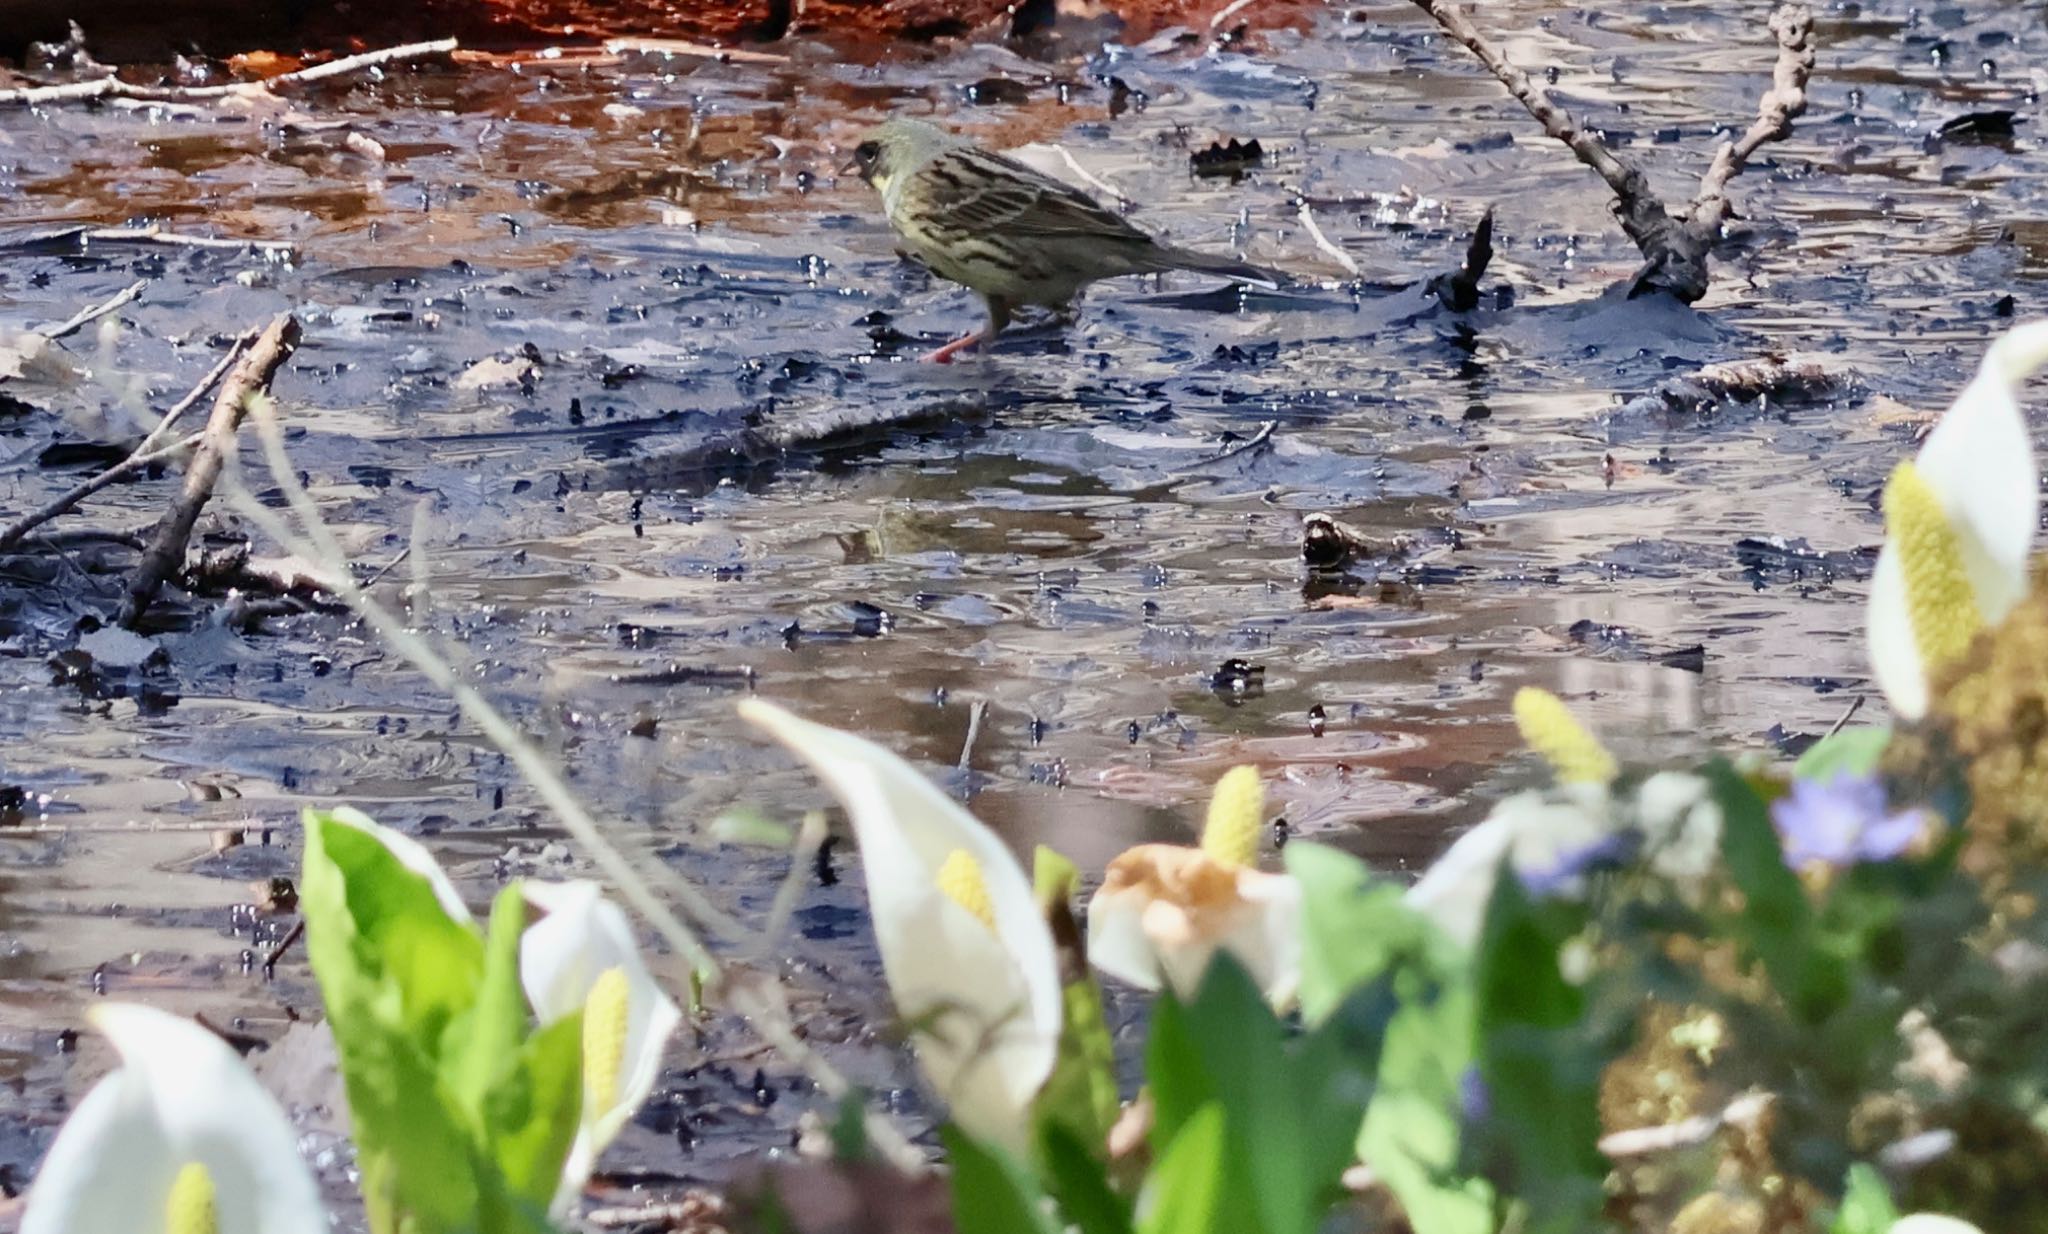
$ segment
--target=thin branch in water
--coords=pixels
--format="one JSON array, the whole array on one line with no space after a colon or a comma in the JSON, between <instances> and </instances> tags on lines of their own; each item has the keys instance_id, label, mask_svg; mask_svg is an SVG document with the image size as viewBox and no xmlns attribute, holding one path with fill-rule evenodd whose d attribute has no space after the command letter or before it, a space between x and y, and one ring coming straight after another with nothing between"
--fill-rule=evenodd
<instances>
[{"instance_id":1,"label":"thin branch in water","mask_svg":"<svg viewBox=\"0 0 2048 1234\"><path fill-rule=\"evenodd\" d=\"M1844 712L1831 726L1823 736L1822 741L1832 737L1843 729L1861 709L1865 702L1865 695L1858 694L1853 698Z\"/></svg>"},{"instance_id":2,"label":"thin branch in water","mask_svg":"<svg viewBox=\"0 0 2048 1234\"><path fill-rule=\"evenodd\" d=\"M181 491L158 524L149 548L138 563L117 621L131 627L149 607L164 582L182 565L193 527L211 495L224 465L233 456L237 432L246 408L267 389L276 372L297 348L300 324L289 312L279 314L241 357L221 385L206 427L199 439Z\"/></svg>"},{"instance_id":3,"label":"thin branch in water","mask_svg":"<svg viewBox=\"0 0 2048 1234\"><path fill-rule=\"evenodd\" d=\"M199 444L205 433L199 432L167 446L144 452L140 448L125 459L77 485L36 510L22 516L0 531L0 553L9 550L42 525L70 511L87 498L121 480L159 463L168 461ZM61 532L45 533L42 538L54 543Z\"/></svg>"},{"instance_id":4,"label":"thin branch in water","mask_svg":"<svg viewBox=\"0 0 2048 1234\"><path fill-rule=\"evenodd\" d=\"M1334 260L1354 278L1361 276L1362 270L1350 254L1330 240L1320 227L1315 218L1310 203L1306 197L1298 197L1297 217L1312 241L1319 250Z\"/></svg>"},{"instance_id":5,"label":"thin branch in water","mask_svg":"<svg viewBox=\"0 0 2048 1234\"><path fill-rule=\"evenodd\" d=\"M147 280L139 280L105 301L83 310L62 323L36 331L44 337L53 340L66 337L88 324L121 308L139 298L148 285Z\"/></svg>"},{"instance_id":6,"label":"thin branch in water","mask_svg":"<svg viewBox=\"0 0 2048 1234\"><path fill-rule=\"evenodd\" d=\"M268 974L273 971L277 963L289 949L305 932L305 920L302 916L284 937L266 954L261 966L264 973Z\"/></svg>"},{"instance_id":7,"label":"thin branch in water","mask_svg":"<svg viewBox=\"0 0 2048 1234\"><path fill-rule=\"evenodd\" d=\"M1806 109L1805 90L1814 64L1811 10L1803 3L1784 3L1773 12L1768 24L1780 47L1771 89L1760 102L1758 119L1739 141L1721 147L1703 179L1699 193L1678 218L1654 193L1642 168L1615 155L1599 136L1553 100L1484 35L1455 0L1414 0L1449 36L1470 50L1542 126L1547 134L1566 145L1581 162L1601 176L1615 195L1618 220L1642 253L1645 261L1630 281L1630 295L1660 289L1689 304L1703 297L1709 284L1708 258L1728 210L1726 186L1761 145L1790 134L1792 120Z\"/></svg>"},{"instance_id":8,"label":"thin branch in water","mask_svg":"<svg viewBox=\"0 0 2048 1234\"><path fill-rule=\"evenodd\" d=\"M1112 185L1090 172L1080 164L1063 144L1053 143L1049 147L1059 155L1066 167L1082 180L1097 191L1110 197L1121 210L1130 210L1135 203Z\"/></svg>"},{"instance_id":9,"label":"thin branch in water","mask_svg":"<svg viewBox=\"0 0 2048 1234\"><path fill-rule=\"evenodd\" d=\"M1261 449L1269 443L1277 429L1277 420L1263 421L1252 436L1230 448L1204 461L1181 469L1173 474L1178 477L1194 475L1221 463Z\"/></svg>"},{"instance_id":10,"label":"thin branch in water","mask_svg":"<svg viewBox=\"0 0 2048 1234\"><path fill-rule=\"evenodd\" d=\"M957 766L962 771L970 769L972 754L988 708L987 700L976 700L971 706L967 731Z\"/></svg>"},{"instance_id":11,"label":"thin branch in water","mask_svg":"<svg viewBox=\"0 0 2048 1234\"><path fill-rule=\"evenodd\" d=\"M130 83L112 75L87 81L0 91L0 105L36 106L117 98L165 102L192 102L273 93L278 87L307 84L404 60L449 54L458 48L457 40L449 38L408 44L354 55L266 80L207 86L153 86Z\"/></svg>"},{"instance_id":12,"label":"thin branch in water","mask_svg":"<svg viewBox=\"0 0 2048 1234\"><path fill-rule=\"evenodd\" d=\"M190 235L166 231L156 224L134 227L97 227L78 225L35 233L0 244L0 252L53 252L71 250L83 252L94 244L116 244L153 245L227 251L251 251L289 259L297 250L291 242Z\"/></svg>"}]
</instances>

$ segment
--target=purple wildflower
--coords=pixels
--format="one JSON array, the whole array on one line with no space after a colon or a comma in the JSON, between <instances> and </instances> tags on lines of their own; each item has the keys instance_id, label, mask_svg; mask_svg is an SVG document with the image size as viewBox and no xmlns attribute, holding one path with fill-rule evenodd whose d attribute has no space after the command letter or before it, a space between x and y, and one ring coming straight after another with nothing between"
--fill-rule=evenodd
<instances>
[{"instance_id":1,"label":"purple wildflower","mask_svg":"<svg viewBox=\"0 0 2048 1234\"><path fill-rule=\"evenodd\" d=\"M1461 1111L1465 1122L1472 1124L1484 1123L1490 1116L1492 1107L1490 1089L1475 1067L1467 1067L1461 1074L1459 1080L1459 1092Z\"/></svg>"},{"instance_id":2,"label":"purple wildflower","mask_svg":"<svg viewBox=\"0 0 2048 1234\"><path fill-rule=\"evenodd\" d=\"M1576 894L1584 877L1598 870L1623 864L1633 856L1638 836L1628 832L1615 832L1560 855L1555 864L1545 869L1518 871L1525 893L1535 898L1542 899Z\"/></svg>"},{"instance_id":3,"label":"purple wildflower","mask_svg":"<svg viewBox=\"0 0 2048 1234\"><path fill-rule=\"evenodd\" d=\"M1890 860L1904 851L1924 828L1924 817L1918 810L1890 813L1884 787L1876 777L1841 773L1825 784L1810 780L1796 780L1789 795L1773 803L1771 814L1783 842L1786 862L1794 868L1815 862L1841 867L1858 862Z\"/></svg>"}]
</instances>

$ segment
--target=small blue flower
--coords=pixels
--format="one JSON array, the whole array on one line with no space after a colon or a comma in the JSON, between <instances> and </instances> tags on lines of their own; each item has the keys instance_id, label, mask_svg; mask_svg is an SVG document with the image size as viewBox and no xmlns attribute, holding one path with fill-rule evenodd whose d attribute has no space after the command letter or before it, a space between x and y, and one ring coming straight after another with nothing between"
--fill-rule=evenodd
<instances>
[{"instance_id":1,"label":"small blue flower","mask_svg":"<svg viewBox=\"0 0 2048 1234\"><path fill-rule=\"evenodd\" d=\"M1490 1118L1492 1103L1489 1088L1476 1067L1468 1067L1460 1074L1459 1089L1461 1112L1466 1123L1477 1124L1486 1122Z\"/></svg>"},{"instance_id":2,"label":"small blue flower","mask_svg":"<svg viewBox=\"0 0 2048 1234\"><path fill-rule=\"evenodd\" d=\"M1816 862L1843 867L1857 862L1890 860L1903 852L1922 831L1925 817L1917 810L1889 813L1884 787L1875 776L1840 773L1825 784L1811 780L1796 780L1789 795L1773 803L1771 814L1782 840L1787 864L1797 867Z\"/></svg>"},{"instance_id":3,"label":"small blue flower","mask_svg":"<svg viewBox=\"0 0 2048 1234\"><path fill-rule=\"evenodd\" d=\"M1582 878L1597 871L1625 865L1635 854L1639 838L1634 832L1615 832L1560 855L1555 864L1547 869L1518 871L1525 893L1537 900L1578 894Z\"/></svg>"}]
</instances>

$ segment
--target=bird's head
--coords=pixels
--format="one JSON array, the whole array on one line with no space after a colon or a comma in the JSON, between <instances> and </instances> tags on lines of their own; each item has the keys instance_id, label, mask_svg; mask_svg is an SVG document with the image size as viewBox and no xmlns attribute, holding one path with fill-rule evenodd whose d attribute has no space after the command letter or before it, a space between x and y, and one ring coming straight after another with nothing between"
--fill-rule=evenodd
<instances>
[{"instance_id":1,"label":"bird's head","mask_svg":"<svg viewBox=\"0 0 2048 1234\"><path fill-rule=\"evenodd\" d=\"M894 178L921 165L935 154L956 143L957 139L938 127L919 120L898 118L887 121L864 134L842 171L856 173L877 190L886 192Z\"/></svg>"}]
</instances>

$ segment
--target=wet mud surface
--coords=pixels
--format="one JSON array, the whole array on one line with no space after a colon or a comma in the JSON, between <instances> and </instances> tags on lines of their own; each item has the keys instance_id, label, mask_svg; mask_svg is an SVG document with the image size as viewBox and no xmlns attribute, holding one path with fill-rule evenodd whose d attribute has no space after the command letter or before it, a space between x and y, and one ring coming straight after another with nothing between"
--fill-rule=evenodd
<instances>
[{"instance_id":1,"label":"wet mud surface","mask_svg":"<svg viewBox=\"0 0 2048 1234\"><path fill-rule=\"evenodd\" d=\"M0 327L45 325L147 279L110 342L87 330L64 344L91 380L5 387L26 404L0 412L0 504L28 510L115 458L246 329L292 308L306 341L276 383L294 462L366 573L414 549L378 586L555 755L628 847L691 878L742 917L765 913L787 858L719 841L708 824L736 805L788 817L823 800L813 782L738 726L731 702L751 689L918 759L1020 848L1052 843L1093 873L1130 843L1191 837L1208 784L1233 763L1261 765L1290 835L1343 845L1394 871L1414 869L1530 772L1506 716L1516 686L1551 686L1633 757L1754 748L1825 729L1867 684L1860 632L1878 483L2008 320L2044 310L2037 65L2048 39L2025 8L1874 3L1826 11L1808 117L1744 176L1714 291L1694 310L1602 294L1637 264L1600 185L1407 4L1333 8L1312 29L1221 52L1165 39L1076 61L1034 61L1006 48L904 48L858 61L798 40L777 63L654 58L421 67L325 88L286 112L63 108L0 113ZM104 1057L60 1039L100 993L168 1003L273 1040L316 1003L301 952L260 971L285 917L249 913L258 886L296 870L298 807L347 802L424 836L480 898L508 873L579 873L531 793L434 689L342 615L308 614L236 630L206 601L164 607L145 646L80 652L81 620L112 612L128 558L91 547L0 557L0 1182L22 1182ZM1072 330L1030 329L949 368L916 357L980 318L974 299L900 261L867 187L834 171L860 129L893 108L941 118L1003 146L1055 141L1172 239L1297 271L1303 287L1241 294L1187 275L1098 286ZM1480 12L1514 56L1681 199L1769 78L1767 7L1674 3L1609 15L1521 2ZM611 1162L644 1182L722 1178L736 1159L788 1142L809 1094L727 1023L677 1047L670 1084ZM882 994L852 855L841 845L804 890L793 984L810 1030L866 1085L917 1103L877 1011ZM1701 363L1811 352L1845 379L1833 396L1675 411L1622 403ZM669 462L737 432L856 407L919 416L913 425L751 466L691 472ZM1319 510L1424 548L1416 560L1311 579L1298 558L1302 516ZM130 223L296 245L293 255L37 240L63 226ZM1425 294L1491 204L1499 224L1481 309L1451 315ZM58 526L144 527L160 512L173 480L117 485ZM1265 157L1241 178L1190 175L1191 151L1256 138ZM1960 115L2014 110L2018 130L1931 135ZM1352 281L1300 225L1302 201L1362 272ZM271 840L213 853L209 827L272 827ZM972 705L988 713L962 766Z\"/></svg>"}]
</instances>

